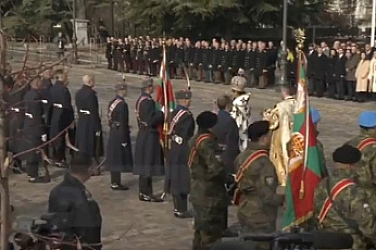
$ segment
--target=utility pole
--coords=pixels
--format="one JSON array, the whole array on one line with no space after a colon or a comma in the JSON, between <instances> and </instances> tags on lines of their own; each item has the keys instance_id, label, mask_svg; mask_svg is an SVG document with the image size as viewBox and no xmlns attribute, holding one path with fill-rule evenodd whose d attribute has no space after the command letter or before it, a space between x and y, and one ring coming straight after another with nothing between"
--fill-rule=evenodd
<instances>
[{"instance_id":1,"label":"utility pole","mask_svg":"<svg viewBox=\"0 0 376 250\"><path fill-rule=\"evenodd\" d=\"M283 0L283 25L282 23L283 28L282 41L282 46L280 54L280 59L281 57L280 64L280 78L278 83L279 87L288 85L287 76L287 53L286 49L287 41L287 22L288 4L288 0Z\"/></svg>"},{"instance_id":2,"label":"utility pole","mask_svg":"<svg viewBox=\"0 0 376 250\"><path fill-rule=\"evenodd\" d=\"M77 0L73 0L73 40L72 38L74 54L73 55L73 63L76 64L78 63L77 46L77 42L76 25L76 12Z\"/></svg>"},{"instance_id":3,"label":"utility pole","mask_svg":"<svg viewBox=\"0 0 376 250\"><path fill-rule=\"evenodd\" d=\"M111 34L112 32L111 36L115 37L115 32L114 34L115 30L114 25L115 24L114 15L114 0L111 0L110 4L111 20Z\"/></svg>"}]
</instances>

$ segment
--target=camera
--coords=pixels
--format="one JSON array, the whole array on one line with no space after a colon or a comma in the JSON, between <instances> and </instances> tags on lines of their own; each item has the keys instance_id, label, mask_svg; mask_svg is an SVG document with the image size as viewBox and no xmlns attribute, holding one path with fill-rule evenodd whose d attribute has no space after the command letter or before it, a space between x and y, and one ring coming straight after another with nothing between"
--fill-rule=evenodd
<instances>
[{"instance_id":1,"label":"camera","mask_svg":"<svg viewBox=\"0 0 376 250\"><path fill-rule=\"evenodd\" d=\"M66 213L50 213L50 214L41 215L40 219L33 220L30 226L29 233L17 233L13 236L14 242L21 250L32 250L63 249L63 242L67 242L74 241L73 233L70 233L69 226L69 222L68 217Z\"/></svg>"}]
</instances>

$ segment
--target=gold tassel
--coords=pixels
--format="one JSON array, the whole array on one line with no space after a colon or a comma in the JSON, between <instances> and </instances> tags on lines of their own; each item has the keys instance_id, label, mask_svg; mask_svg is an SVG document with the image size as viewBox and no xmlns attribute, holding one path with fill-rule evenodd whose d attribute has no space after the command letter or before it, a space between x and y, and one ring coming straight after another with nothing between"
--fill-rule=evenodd
<instances>
[{"instance_id":1,"label":"gold tassel","mask_svg":"<svg viewBox=\"0 0 376 250\"><path fill-rule=\"evenodd\" d=\"M300 194L299 192L300 196L299 194L300 199L303 199L305 191L304 188L304 182L305 181L301 180L300 190Z\"/></svg>"}]
</instances>

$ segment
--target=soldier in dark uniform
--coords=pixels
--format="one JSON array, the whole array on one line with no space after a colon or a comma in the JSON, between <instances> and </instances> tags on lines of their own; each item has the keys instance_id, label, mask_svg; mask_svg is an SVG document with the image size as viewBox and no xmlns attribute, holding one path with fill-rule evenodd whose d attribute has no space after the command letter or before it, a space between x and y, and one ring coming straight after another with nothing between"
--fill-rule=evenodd
<instances>
[{"instance_id":1,"label":"soldier in dark uniform","mask_svg":"<svg viewBox=\"0 0 376 250\"><path fill-rule=\"evenodd\" d=\"M315 62L317 54L315 50L315 46L316 45L312 44L310 45L309 46L309 51L306 57L307 57L307 69L308 87L308 93L309 95L313 95L314 93L314 78L316 74L316 70L315 68L317 64Z\"/></svg>"},{"instance_id":2,"label":"soldier in dark uniform","mask_svg":"<svg viewBox=\"0 0 376 250\"><path fill-rule=\"evenodd\" d=\"M232 68L231 61L232 63L233 52L228 44L225 45L225 50L223 53L222 61L222 65L224 73L225 85L229 85L233 76L232 72Z\"/></svg>"},{"instance_id":3,"label":"soldier in dark uniform","mask_svg":"<svg viewBox=\"0 0 376 250\"><path fill-rule=\"evenodd\" d=\"M217 84L222 82L222 78L221 69L222 68L221 61L222 52L220 49L220 45L218 42L214 42L214 47L211 52L212 52L211 61L214 79L214 83L216 83Z\"/></svg>"},{"instance_id":4,"label":"soldier in dark uniform","mask_svg":"<svg viewBox=\"0 0 376 250\"><path fill-rule=\"evenodd\" d=\"M165 180L166 188L166 192L173 194L174 208L174 216L180 218L187 218L192 216L187 211L187 199L189 192L190 179L188 165L187 167L188 159L188 142L193 135L195 127L195 125L192 113L188 109L190 105L192 95L190 91L184 90L175 93L175 97L178 103L177 108L172 112L171 117L172 117L170 126L171 146L168 157L168 166L166 169L166 176Z\"/></svg>"},{"instance_id":5,"label":"soldier in dark uniform","mask_svg":"<svg viewBox=\"0 0 376 250\"><path fill-rule=\"evenodd\" d=\"M240 62L242 58L242 51L239 43L237 44L236 45L236 50L233 51L231 64L232 72L233 75L236 75L241 65L240 66ZM245 62L241 62L242 64Z\"/></svg>"},{"instance_id":6,"label":"soldier in dark uniform","mask_svg":"<svg viewBox=\"0 0 376 250\"><path fill-rule=\"evenodd\" d=\"M202 53L201 44L198 40L198 42L196 42L193 54L193 61L190 65L190 69L192 70L192 77L193 79L198 81L202 81Z\"/></svg>"},{"instance_id":7,"label":"soldier in dark uniform","mask_svg":"<svg viewBox=\"0 0 376 250\"><path fill-rule=\"evenodd\" d=\"M251 64L252 48L252 44L250 40L247 45L247 47L244 53L244 65L245 77L247 81L247 86L250 87L251 87Z\"/></svg>"},{"instance_id":8,"label":"soldier in dark uniform","mask_svg":"<svg viewBox=\"0 0 376 250\"><path fill-rule=\"evenodd\" d=\"M112 64L113 57L112 54L113 48L113 44L110 38L108 36L107 40L106 49L106 57L108 64L107 70L108 69L112 69L113 65Z\"/></svg>"},{"instance_id":9,"label":"soldier in dark uniform","mask_svg":"<svg viewBox=\"0 0 376 250\"><path fill-rule=\"evenodd\" d=\"M175 54L176 48L175 44L173 44L171 39L170 39L166 41L166 51L167 69L170 79L175 78L176 68Z\"/></svg>"},{"instance_id":10,"label":"soldier in dark uniform","mask_svg":"<svg viewBox=\"0 0 376 250\"><path fill-rule=\"evenodd\" d=\"M124 45L123 50L125 65L125 73L130 73L130 71L132 67L132 63L131 56L130 51L131 53L131 45L129 40L127 39L129 38L125 38L124 41Z\"/></svg>"},{"instance_id":11,"label":"soldier in dark uniform","mask_svg":"<svg viewBox=\"0 0 376 250\"><path fill-rule=\"evenodd\" d=\"M138 68L137 59L137 45L134 40L131 44L130 56L131 58L132 64L131 73L136 73Z\"/></svg>"},{"instance_id":12,"label":"soldier in dark uniform","mask_svg":"<svg viewBox=\"0 0 376 250\"><path fill-rule=\"evenodd\" d=\"M87 250L92 249L99 250L102 248L101 239L101 229L102 219L100 209L97 203L86 188L84 184L90 177L92 172L90 158L80 155L72 159L69 173L64 176L64 180L58 185L52 189L49 195L48 208L48 212L55 214L56 217L70 222L65 224L70 228L64 228L69 235L73 235L79 238L83 250ZM87 244L90 246L85 246Z\"/></svg>"},{"instance_id":13,"label":"soldier in dark uniform","mask_svg":"<svg viewBox=\"0 0 376 250\"><path fill-rule=\"evenodd\" d=\"M346 63L347 59L342 48L341 47L338 51L338 56L335 65L334 72L336 81L336 85L337 99L342 100L344 99L345 93L344 94L346 81L345 79L346 73Z\"/></svg>"},{"instance_id":14,"label":"soldier in dark uniform","mask_svg":"<svg viewBox=\"0 0 376 250\"><path fill-rule=\"evenodd\" d=\"M262 89L266 88L268 75L267 74L267 52L265 49L265 45L263 42L259 42L258 46L258 50L256 53L255 75L255 80L258 86L258 88Z\"/></svg>"},{"instance_id":15,"label":"soldier in dark uniform","mask_svg":"<svg viewBox=\"0 0 376 250\"><path fill-rule=\"evenodd\" d=\"M218 97L216 103L219 110L218 115L218 120L216 124L213 128L213 134L216 136L218 144L222 152L222 159L227 169L227 173L231 174L235 173L234 165L234 161L236 157L239 153L239 130L235 120L231 117L230 112L232 108L232 98L226 95Z\"/></svg>"},{"instance_id":16,"label":"soldier in dark uniform","mask_svg":"<svg viewBox=\"0 0 376 250\"><path fill-rule=\"evenodd\" d=\"M318 97L323 97L326 87L326 79L328 67L328 57L322 53L324 52L320 46L318 49L317 47L317 53L316 58L314 62L315 63L316 75L315 75L313 80L314 88L314 94Z\"/></svg>"},{"instance_id":17,"label":"soldier in dark uniform","mask_svg":"<svg viewBox=\"0 0 376 250\"><path fill-rule=\"evenodd\" d=\"M56 76L56 80L54 85L50 88L51 103L53 107L52 115L51 120L51 126L49 132L50 138L55 138L58 134L69 126L74 126L74 111L71 102L71 95L69 90L67 86L69 82L65 75L63 71L55 72ZM66 160L65 149L66 151L65 142L65 133L59 138L52 142L52 152L53 158L57 165L61 166L65 166Z\"/></svg>"},{"instance_id":18,"label":"soldier in dark uniform","mask_svg":"<svg viewBox=\"0 0 376 250\"><path fill-rule=\"evenodd\" d=\"M276 63L278 55L278 52L276 48L274 47L273 42L269 41L268 43L267 54L267 63L266 63L268 74L268 84L269 86L273 86L275 83L275 77Z\"/></svg>"},{"instance_id":19,"label":"soldier in dark uniform","mask_svg":"<svg viewBox=\"0 0 376 250\"><path fill-rule=\"evenodd\" d=\"M142 82L142 93L136 103L136 112L139 130L137 136L135 148L135 161L134 174L139 176L139 201L158 202L164 201L162 199L153 195L152 177L164 175L164 160L163 151L159 139L159 135L158 126L162 125L164 121L164 116L162 111L156 111L155 103L151 96L153 92L153 84L152 79L148 79Z\"/></svg>"},{"instance_id":20,"label":"soldier in dark uniform","mask_svg":"<svg viewBox=\"0 0 376 250\"><path fill-rule=\"evenodd\" d=\"M76 129L76 136L75 145L79 150L80 152L85 154L89 157L95 158L98 164L99 157L103 156L102 132L101 119L99 115L99 109L98 98L96 93L93 89L95 82L94 77L87 75L83 76L83 84L82 88L78 90L75 96L75 102L77 109L78 117Z\"/></svg>"},{"instance_id":21,"label":"soldier in dark uniform","mask_svg":"<svg viewBox=\"0 0 376 250\"><path fill-rule=\"evenodd\" d=\"M212 81L212 65L211 52L212 50L207 41L203 41L202 54L202 67L204 75L204 82L209 83L213 82Z\"/></svg>"},{"instance_id":22,"label":"soldier in dark uniform","mask_svg":"<svg viewBox=\"0 0 376 250\"><path fill-rule=\"evenodd\" d=\"M118 41L114 40L113 41L113 52L112 50L113 54L112 53L113 57L113 69L114 71L118 71L119 59L119 54L118 56L119 50L119 46Z\"/></svg>"},{"instance_id":23,"label":"soldier in dark uniform","mask_svg":"<svg viewBox=\"0 0 376 250\"><path fill-rule=\"evenodd\" d=\"M115 98L110 101L108 108L108 116L110 129L106 153L106 167L111 173L111 188L114 190L127 190L128 187L121 185L121 173L128 173L133 171L133 160L130 134L129 117L129 112L128 105L124 99L127 93L127 84L123 83L118 83L115 87L117 94Z\"/></svg>"},{"instance_id":24,"label":"soldier in dark uniform","mask_svg":"<svg viewBox=\"0 0 376 250\"><path fill-rule=\"evenodd\" d=\"M149 53L150 49L149 41L146 41L143 47L142 60L143 70L141 74L150 75L150 69L149 67L150 57Z\"/></svg>"},{"instance_id":25,"label":"soldier in dark uniform","mask_svg":"<svg viewBox=\"0 0 376 250\"><path fill-rule=\"evenodd\" d=\"M43 72L43 76L40 87L39 92L41 96L43 105L44 115L43 113L44 123L44 124L46 124L45 130L46 128L47 140L49 140L50 139L49 134L49 130L51 125L52 109L52 104L50 100L50 88L52 87L52 83L51 81L52 77L51 70L49 69ZM48 144L45 148L45 152L48 156L49 154L49 146Z\"/></svg>"},{"instance_id":26,"label":"soldier in dark uniform","mask_svg":"<svg viewBox=\"0 0 376 250\"><path fill-rule=\"evenodd\" d=\"M143 45L141 40L139 40L137 46L136 56L137 66L137 74L142 75L144 69L143 64Z\"/></svg>"},{"instance_id":27,"label":"soldier in dark uniform","mask_svg":"<svg viewBox=\"0 0 376 250\"><path fill-rule=\"evenodd\" d=\"M122 39L118 39L118 44L116 52L117 61L118 65L117 69L121 71L119 72L123 72L125 71L124 66L124 45Z\"/></svg>"},{"instance_id":28,"label":"soldier in dark uniform","mask_svg":"<svg viewBox=\"0 0 376 250\"><path fill-rule=\"evenodd\" d=\"M42 143L47 141L47 137L45 125L45 121L43 118L44 113L42 99L41 95L39 91L41 84L41 79L36 79L30 84L31 88L24 96L25 118L23 129L23 134L26 140L23 140L24 146L24 151L39 147ZM24 159L26 160L26 171L29 178L29 182L35 183L40 182L45 182L48 180L43 178L39 178L38 171L39 165L42 159L40 153L36 151L32 151L24 155Z\"/></svg>"},{"instance_id":29,"label":"soldier in dark uniform","mask_svg":"<svg viewBox=\"0 0 376 250\"><path fill-rule=\"evenodd\" d=\"M161 49L155 41L152 42L152 47L149 53L150 62L149 60L149 62L150 72L152 76L156 76L159 72L158 71L160 67L161 50Z\"/></svg>"},{"instance_id":30,"label":"soldier in dark uniform","mask_svg":"<svg viewBox=\"0 0 376 250\"><path fill-rule=\"evenodd\" d=\"M184 63L187 70L188 68L188 72L186 72L188 75L189 79L192 79L193 74L193 70L194 54L194 48L191 44L191 43L189 39L186 39L186 43L184 49L185 54L184 55Z\"/></svg>"},{"instance_id":31,"label":"soldier in dark uniform","mask_svg":"<svg viewBox=\"0 0 376 250\"><path fill-rule=\"evenodd\" d=\"M26 91L23 87L24 82L19 80L15 82L12 77L8 74L5 80L7 85L10 89L6 98L7 106L6 116L8 119L8 130L7 137L9 138L8 143L8 151L14 154L18 153L23 150L22 145L23 140L22 136L22 132L24 121L24 113L23 102L24 96ZM15 167L19 169L17 172L17 170L13 171L17 173L22 173L22 164L21 160L18 156L17 158L13 159L15 163ZM11 74L11 69L9 71Z\"/></svg>"},{"instance_id":32,"label":"soldier in dark uniform","mask_svg":"<svg viewBox=\"0 0 376 250\"><path fill-rule=\"evenodd\" d=\"M184 69L183 65L184 61L184 55L185 53L183 43L180 41L178 41L176 47L175 56L176 70L176 74L175 78L177 79L181 79L184 75Z\"/></svg>"}]
</instances>

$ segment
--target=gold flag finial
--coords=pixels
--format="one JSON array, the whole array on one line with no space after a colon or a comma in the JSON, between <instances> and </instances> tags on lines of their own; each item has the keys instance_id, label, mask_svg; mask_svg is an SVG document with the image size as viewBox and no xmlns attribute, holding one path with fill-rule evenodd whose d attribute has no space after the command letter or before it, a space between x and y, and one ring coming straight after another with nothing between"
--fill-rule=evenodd
<instances>
[{"instance_id":1,"label":"gold flag finial","mask_svg":"<svg viewBox=\"0 0 376 250\"><path fill-rule=\"evenodd\" d=\"M296 29L294 33L295 39L298 45L298 47L301 51L303 49L304 45L304 41L306 40L305 33L304 29L299 28L297 29Z\"/></svg>"},{"instance_id":2,"label":"gold flag finial","mask_svg":"<svg viewBox=\"0 0 376 250\"><path fill-rule=\"evenodd\" d=\"M162 41L164 47L166 43L166 38L164 30L163 32Z\"/></svg>"}]
</instances>

